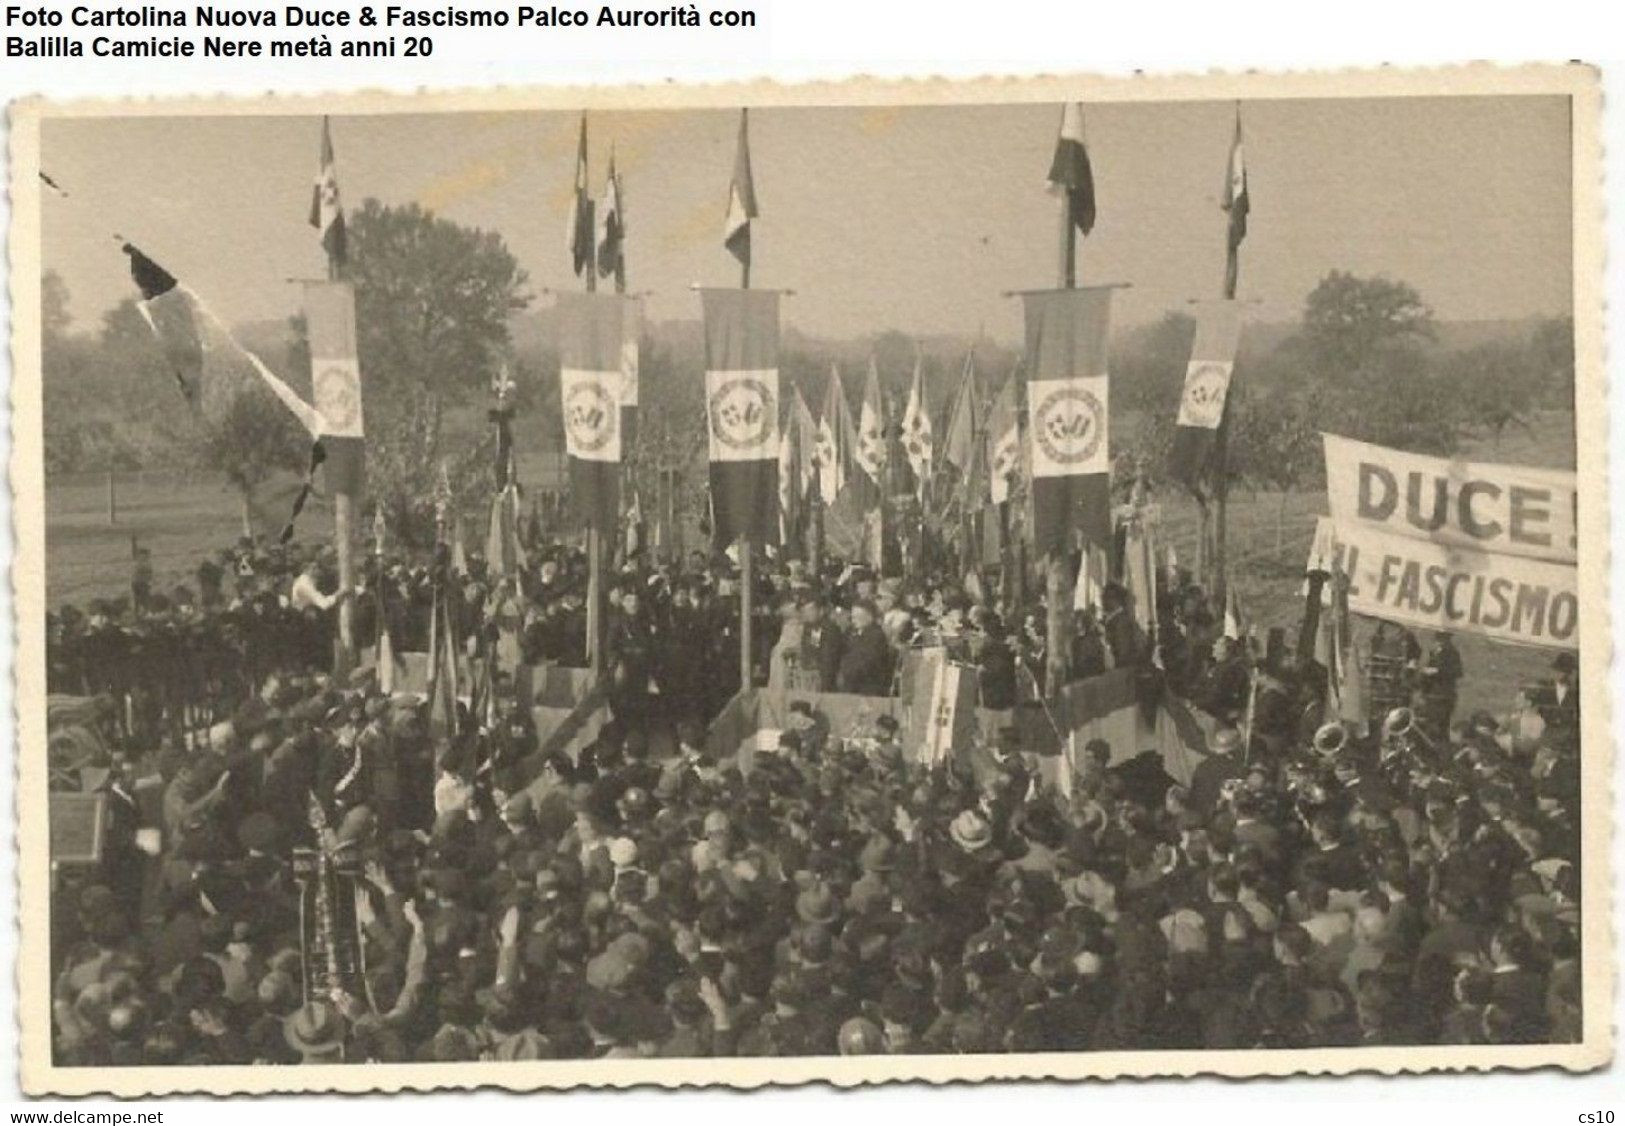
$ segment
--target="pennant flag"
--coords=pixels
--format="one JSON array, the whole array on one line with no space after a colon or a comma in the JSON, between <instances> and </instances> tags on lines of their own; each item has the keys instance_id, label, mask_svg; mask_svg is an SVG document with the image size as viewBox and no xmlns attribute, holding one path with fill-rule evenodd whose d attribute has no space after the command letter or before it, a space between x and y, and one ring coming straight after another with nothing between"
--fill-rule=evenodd
<instances>
[{"instance_id":1,"label":"pennant flag","mask_svg":"<svg viewBox=\"0 0 1625 1126\"><path fill-rule=\"evenodd\" d=\"M126 242L121 249L129 257L132 279L143 296L136 306L155 338L186 401L204 426L218 432L236 408L241 395L251 393L252 381L246 380L240 364L231 362L233 357L247 366L313 437L320 431L317 412L263 363L255 354L244 348L193 291L135 246Z\"/></svg>"},{"instance_id":2,"label":"pennant flag","mask_svg":"<svg viewBox=\"0 0 1625 1126\"><path fill-rule=\"evenodd\" d=\"M1074 591L1073 606L1075 610L1093 609L1100 610L1102 603L1104 590L1109 578L1108 561L1105 549L1095 544L1088 544L1082 554Z\"/></svg>"},{"instance_id":3,"label":"pennant flag","mask_svg":"<svg viewBox=\"0 0 1625 1126\"><path fill-rule=\"evenodd\" d=\"M1242 131L1238 105L1234 134L1227 162L1226 176L1220 206L1229 216L1227 235L1227 260L1225 284L1225 296L1231 299L1235 296L1239 273L1239 248L1247 233L1247 222L1250 209L1250 198L1243 150Z\"/></svg>"},{"instance_id":4,"label":"pennant flag","mask_svg":"<svg viewBox=\"0 0 1625 1126\"><path fill-rule=\"evenodd\" d=\"M901 426L902 438L908 463L917 480L922 497L932 475L934 458L934 448L931 412L924 383L922 362L917 356Z\"/></svg>"},{"instance_id":5,"label":"pennant flag","mask_svg":"<svg viewBox=\"0 0 1625 1126\"><path fill-rule=\"evenodd\" d=\"M619 285L624 286L625 278L624 243L626 229L622 183L616 170L614 153L612 149L602 202L598 210L597 268L601 276L613 276Z\"/></svg>"},{"instance_id":6,"label":"pennant flag","mask_svg":"<svg viewBox=\"0 0 1625 1126\"><path fill-rule=\"evenodd\" d=\"M759 213L754 187L749 147L747 110L741 109L735 165L730 186L724 233L724 246L743 265L747 267L751 264L751 222Z\"/></svg>"},{"instance_id":7,"label":"pennant flag","mask_svg":"<svg viewBox=\"0 0 1625 1126\"><path fill-rule=\"evenodd\" d=\"M701 290L706 346L706 394L714 542L722 547L742 537L761 544L777 543L777 521L780 394L778 362L780 293L771 290L705 289Z\"/></svg>"},{"instance_id":8,"label":"pennant flag","mask_svg":"<svg viewBox=\"0 0 1625 1126\"><path fill-rule=\"evenodd\" d=\"M1029 408L1027 453L1031 462L1031 498L1035 549L1041 553L1069 551L1074 529L1087 544L1111 544L1110 468L1107 357L1111 288L1095 287L1025 293L1027 391Z\"/></svg>"},{"instance_id":9,"label":"pennant flag","mask_svg":"<svg viewBox=\"0 0 1625 1126\"><path fill-rule=\"evenodd\" d=\"M995 505L1009 502L1014 483L1020 476L1022 460L1018 398L1020 379L1019 373L1006 381L995 399L989 420L987 437L989 474L989 497Z\"/></svg>"},{"instance_id":10,"label":"pennant flag","mask_svg":"<svg viewBox=\"0 0 1625 1126\"><path fill-rule=\"evenodd\" d=\"M623 453L622 410L625 319L632 311L626 298L616 295L586 293L558 295L561 399L570 477L569 495L576 517L582 524L610 533L618 526L620 511L620 472Z\"/></svg>"},{"instance_id":11,"label":"pennant flag","mask_svg":"<svg viewBox=\"0 0 1625 1126\"><path fill-rule=\"evenodd\" d=\"M345 220L340 198L329 120L325 116L323 122L319 168L315 179L308 223L319 232L320 241L332 269L340 269L347 263L347 241Z\"/></svg>"},{"instance_id":12,"label":"pennant flag","mask_svg":"<svg viewBox=\"0 0 1625 1126\"><path fill-rule=\"evenodd\" d=\"M833 506L849 484L862 476L856 470L857 431L848 406L839 369L832 365L813 452L821 500L825 506Z\"/></svg>"},{"instance_id":13,"label":"pennant flag","mask_svg":"<svg viewBox=\"0 0 1625 1126\"><path fill-rule=\"evenodd\" d=\"M876 488L880 488L887 459L886 420L876 362L871 359L862 397L858 422L857 463Z\"/></svg>"},{"instance_id":14,"label":"pennant flag","mask_svg":"<svg viewBox=\"0 0 1625 1126\"><path fill-rule=\"evenodd\" d=\"M1197 325L1169 457L1171 473L1199 495L1216 470L1220 428L1224 420L1242 321L1242 309L1231 300L1202 302L1197 308Z\"/></svg>"},{"instance_id":15,"label":"pennant flag","mask_svg":"<svg viewBox=\"0 0 1625 1126\"><path fill-rule=\"evenodd\" d=\"M574 190L567 234L567 242L572 258L573 270L578 277L594 269L595 241L594 206L588 186L588 147L586 118L584 113L580 123Z\"/></svg>"},{"instance_id":16,"label":"pennant flag","mask_svg":"<svg viewBox=\"0 0 1625 1126\"><path fill-rule=\"evenodd\" d=\"M334 492L355 496L363 492L364 437L362 395L357 349L354 292L347 282L306 282L304 302L315 405L320 419L319 439L324 447L327 481Z\"/></svg>"},{"instance_id":17,"label":"pennant flag","mask_svg":"<svg viewBox=\"0 0 1625 1126\"><path fill-rule=\"evenodd\" d=\"M1086 147L1082 109L1080 103L1067 103L1063 109L1060 131L1048 178L1052 190L1065 193L1071 222L1086 236L1091 232L1096 218L1095 189L1091 165Z\"/></svg>"}]
</instances>

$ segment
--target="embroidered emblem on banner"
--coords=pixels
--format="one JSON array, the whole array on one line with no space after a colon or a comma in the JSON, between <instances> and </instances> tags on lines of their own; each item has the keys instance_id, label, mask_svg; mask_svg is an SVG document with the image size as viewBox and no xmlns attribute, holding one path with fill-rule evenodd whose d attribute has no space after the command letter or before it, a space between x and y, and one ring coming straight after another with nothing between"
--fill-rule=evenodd
<instances>
[{"instance_id":1,"label":"embroidered emblem on banner","mask_svg":"<svg viewBox=\"0 0 1625 1126\"><path fill-rule=\"evenodd\" d=\"M315 375L314 388L318 410L329 432L344 435L359 429L359 406L354 366L346 363L328 363L321 366Z\"/></svg>"},{"instance_id":2,"label":"embroidered emblem on banner","mask_svg":"<svg viewBox=\"0 0 1625 1126\"><path fill-rule=\"evenodd\" d=\"M709 398L708 411L712 433L716 441L730 450L743 452L764 449L769 446L776 419L776 405L773 391L764 380L752 377L743 376L721 380Z\"/></svg>"},{"instance_id":3,"label":"embroidered emblem on banner","mask_svg":"<svg viewBox=\"0 0 1625 1126\"><path fill-rule=\"evenodd\" d=\"M1215 361L1192 363L1188 372L1178 420L1179 425L1212 429L1219 425L1224 408L1231 371L1230 365Z\"/></svg>"},{"instance_id":4,"label":"embroidered emblem on banner","mask_svg":"<svg viewBox=\"0 0 1625 1126\"><path fill-rule=\"evenodd\" d=\"M1105 413L1101 401L1087 387L1063 386L1052 391L1040 400L1033 421L1034 432L1039 445L1050 460L1060 466L1073 466L1089 462L1095 457L1105 434Z\"/></svg>"},{"instance_id":5,"label":"embroidered emblem on banner","mask_svg":"<svg viewBox=\"0 0 1625 1126\"><path fill-rule=\"evenodd\" d=\"M571 385L565 395L564 412L570 447L579 454L586 455L604 450L613 439L619 405L601 382L594 380L577 380Z\"/></svg>"}]
</instances>

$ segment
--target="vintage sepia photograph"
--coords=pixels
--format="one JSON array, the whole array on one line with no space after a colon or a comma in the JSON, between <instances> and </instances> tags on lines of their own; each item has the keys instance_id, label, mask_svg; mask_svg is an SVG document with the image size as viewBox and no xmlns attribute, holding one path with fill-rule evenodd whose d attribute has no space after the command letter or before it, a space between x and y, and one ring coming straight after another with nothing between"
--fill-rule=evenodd
<instances>
[{"instance_id":1,"label":"vintage sepia photograph","mask_svg":"<svg viewBox=\"0 0 1625 1126\"><path fill-rule=\"evenodd\" d=\"M24 1090L67 1094L724 1084L1605 1066L1612 1059L1605 478L1596 74L1584 66L1312 75L570 90L15 105L12 183Z\"/></svg>"}]
</instances>

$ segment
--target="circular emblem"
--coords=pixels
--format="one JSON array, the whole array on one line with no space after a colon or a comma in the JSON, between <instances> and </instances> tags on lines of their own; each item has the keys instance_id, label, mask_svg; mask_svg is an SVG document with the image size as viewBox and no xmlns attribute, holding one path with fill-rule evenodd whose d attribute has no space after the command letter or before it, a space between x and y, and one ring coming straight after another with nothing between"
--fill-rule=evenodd
<instances>
[{"instance_id":1,"label":"circular emblem","mask_svg":"<svg viewBox=\"0 0 1625 1126\"><path fill-rule=\"evenodd\" d=\"M599 382L591 380L579 380L572 383L565 397L563 413L570 445L583 454L591 454L604 449L613 437L619 406Z\"/></svg>"},{"instance_id":2,"label":"circular emblem","mask_svg":"<svg viewBox=\"0 0 1625 1126\"><path fill-rule=\"evenodd\" d=\"M1180 420L1182 424L1213 428L1219 424L1228 380L1225 366L1216 362L1206 362L1193 368L1187 377Z\"/></svg>"},{"instance_id":3,"label":"circular emblem","mask_svg":"<svg viewBox=\"0 0 1625 1126\"><path fill-rule=\"evenodd\" d=\"M710 397L708 411L712 433L715 439L727 448L738 451L758 450L769 443L776 418L776 405L772 391L763 380L747 377L738 377L722 382Z\"/></svg>"},{"instance_id":4,"label":"circular emblem","mask_svg":"<svg viewBox=\"0 0 1625 1126\"><path fill-rule=\"evenodd\" d=\"M1039 404L1033 420L1034 432L1041 448L1051 461L1064 466L1076 465L1092 460L1099 450L1105 431L1104 409L1098 398L1086 389L1079 387L1063 387L1048 394Z\"/></svg>"},{"instance_id":5,"label":"circular emblem","mask_svg":"<svg viewBox=\"0 0 1625 1126\"><path fill-rule=\"evenodd\" d=\"M322 368L315 375L315 392L321 415L330 429L342 433L355 429L358 420L359 406L352 374L346 366L331 365Z\"/></svg>"}]
</instances>

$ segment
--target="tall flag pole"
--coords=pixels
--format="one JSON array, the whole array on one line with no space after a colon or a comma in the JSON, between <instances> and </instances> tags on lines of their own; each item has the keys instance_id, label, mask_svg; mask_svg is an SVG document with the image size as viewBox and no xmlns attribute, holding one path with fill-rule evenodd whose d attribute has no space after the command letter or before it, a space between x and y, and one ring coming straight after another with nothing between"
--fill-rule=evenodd
<instances>
[{"instance_id":1,"label":"tall flag pole","mask_svg":"<svg viewBox=\"0 0 1625 1126\"><path fill-rule=\"evenodd\" d=\"M1068 289L1076 283L1075 262L1076 235L1080 232L1086 236L1092 232L1096 218L1096 198L1093 172L1086 145L1082 105L1071 101L1063 107L1061 125L1048 177L1050 188L1064 198L1062 213L1061 285Z\"/></svg>"},{"instance_id":2,"label":"tall flag pole","mask_svg":"<svg viewBox=\"0 0 1625 1126\"><path fill-rule=\"evenodd\" d=\"M325 457L327 479L334 497L335 538L339 577L339 652L341 671L352 667L356 652L351 594L355 587L352 522L355 502L363 489L364 429L353 288L341 279L348 264L348 244L329 120L324 117L318 170L309 221L317 229L327 264L328 281L305 283L305 312L310 350L314 407L320 419L319 452L313 451L312 469Z\"/></svg>"},{"instance_id":3,"label":"tall flag pole","mask_svg":"<svg viewBox=\"0 0 1625 1126\"><path fill-rule=\"evenodd\" d=\"M753 685L754 583L754 544L773 542L778 531L773 509L777 496L779 400L779 294L751 292L752 239L750 226L759 213L749 147L748 109L741 108L734 166L730 181L723 244L741 266L739 290L703 290L701 294L705 320L707 423L710 448L710 495L715 543L736 545L740 570L740 681L742 690Z\"/></svg>"},{"instance_id":4,"label":"tall flag pole","mask_svg":"<svg viewBox=\"0 0 1625 1126\"><path fill-rule=\"evenodd\" d=\"M626 286L624 244L626 231L622 182L616 168L615 155L612 147L603 196L598 212L597 268L600 276L613 276L617 293L624 293Z\"/></svg>"},{"instance_id":5,"label":"tall flag pole","mask_svg":"<svg viewBox=\"0 0 1625 1126\"><path fill-rule=\"evenodd\" d=\"M1227 260L1223 294L1226 302L1233 302L1236 295L1239 270L1239 248L1247 232L1247 222L1250 209L1250 195L1243 149L1239 100L1236 105L1234 134L1228 156L1221 207L1227 214ZM1221 598L1228 583L1227 559L1228 439L1231 411L1230 406L1231 396L1226 394L1216 434L1212 474L1217 507L1213 541L1214 553L1214 572Z\"/></svg>"},{"instance_id":6,"label":"tall flag pole","mask_svg":"<svg viewBox=\"0 0 1625 1126\"><path fill-rule=\"evenodd\" d=\"M567 233L567 237L574 273L584 279L588 292L596 289L594 204L590 194L588 170L588 137L586 116L583 112L579 128L574 190Z\"/></svg>"}]
</instances>

